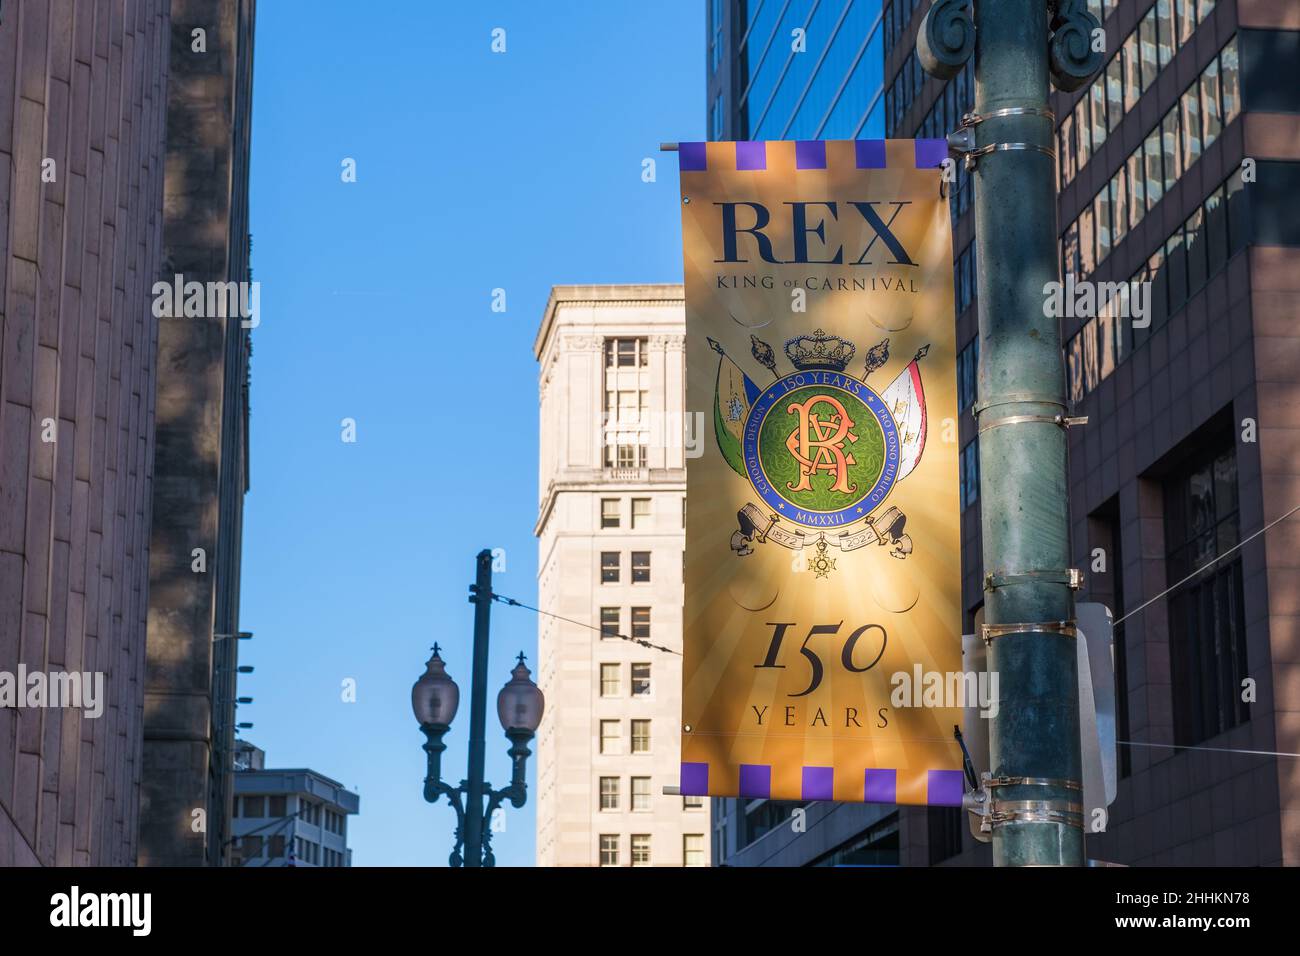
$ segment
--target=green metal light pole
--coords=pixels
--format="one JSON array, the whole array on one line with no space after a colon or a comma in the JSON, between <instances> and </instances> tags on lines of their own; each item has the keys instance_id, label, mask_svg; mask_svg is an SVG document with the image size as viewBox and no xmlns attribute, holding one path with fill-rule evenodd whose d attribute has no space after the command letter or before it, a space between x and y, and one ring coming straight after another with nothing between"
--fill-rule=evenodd
<instances>
[{"instance_id":1,"label":"green metal light pole","mask_svg":"<svg viewBox=\"0 0 1300 956\"><path fill-rule=\"evenodd\" d=\"M918 33L918 54L928 73L947 80L956 74L971 54L975 56L975 107L948 140L973 175L980 349L979 395L975 410L979 429L985 602L983 638L989 643L988 668L998 673L1002 699L990 733L991 779L987 782L995 866L1076 866L1084 864L1082 790L1073 594L1079 575L1070 569L1065 386L1059 320L1044 313L1044 286L1060 279L1057 257L1056 179L1053 118L1048 108L1048 80L1065 91L1080 88L1099 68L1103 55L1093 50L1092 32L1100 26L1081 0L975 0L972 20L969 0L935 0Z\"/></svg>"},{"instance_id":2,"label":"green metal light pole","mask_svg":"<svg viewBox=\"0 0 1300 956\"><path fill-rule=\"evenodd\" d=\"M426 801L434 803L444 795L456 813L455 845L448 861L452 867L492 867L495 862L491 848L492 816L506 799L517 809L526 805L526 761L531 752L527 746L538 730L544 709L544 693L532 682L522 651L510 679L497 696L498 716L511 746L512 778L509 786L495 790L484 780L486 716L486 690L490 631L489 609L496 596L492 590L492 552L486 548L476 555L476 583L470 586L469 602L475 605L471 698L471 722L467 777L455 788L441 779L441 759L446 746L443 740L458 709L461 691L447 673L436 643L425 670L412 689L412 708L426 740L427 770L423 791Z\"/></svg>"}]
</instances>

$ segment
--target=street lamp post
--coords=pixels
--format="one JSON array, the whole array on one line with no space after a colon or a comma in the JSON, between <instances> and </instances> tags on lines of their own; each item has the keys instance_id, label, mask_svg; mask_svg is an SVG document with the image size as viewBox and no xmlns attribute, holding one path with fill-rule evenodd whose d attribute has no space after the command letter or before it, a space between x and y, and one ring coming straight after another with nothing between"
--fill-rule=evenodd
<instances>
[{"instance_id":1,"label":"street lamp post","mask_svg":"<svg viewBox=\"0 0 1300 956\"><path fill-rule=\"evenodd\" d=\"M1094 38L1100 25L1087 11L1086 0L975 0L972 19L969 0L935 0L918 32L917 53L927 72L946 80L975 55L975 106L948 140L973 176L980 348L979 392L975 410L979 428L985 605L983 637L989 643L988 668L998 673L1002 700L991 725L989 794L994 862L1000 866L1075 866L1083 864L1083 818L1073 590L1080 574L1069 568L1069 518L1065 427L1073 424L1066 405L1059 322L1043 308L1047 282L1058 282L1054 118L1048 107L1048 82L1065 91L1078 89L1098 70L1103 56Z\"/></svg>"},{"instance_id":2,"label":"street lamp post","mask_svg":"<svg viewBox=\"0 0 1300 956\"><path fill-rule=\"evenodd\" d=\"M442 742L459 707L460 689L446 672L436 643L425 671L412 688L412 708L426 740L427 772L424 784L424 799L433 804L444 794L457 814L456 843L449 860L451 867L493 866L490 820L504 799L519 809L526 803L526 761L531 752L527 747L540 724L544 706L543 693L532 681L521 652L510 680L497 695L498 717L511 744L512 778L508 787L496 790L484 781L487 664L489 639L489 608L494 596L491 589L491 551L483 550L477 556L476 583L470 587L470 602L475 605L470 742L467 779L455 788L441 780L441 757L447 746Z\"/></svg>"}]
</instances>

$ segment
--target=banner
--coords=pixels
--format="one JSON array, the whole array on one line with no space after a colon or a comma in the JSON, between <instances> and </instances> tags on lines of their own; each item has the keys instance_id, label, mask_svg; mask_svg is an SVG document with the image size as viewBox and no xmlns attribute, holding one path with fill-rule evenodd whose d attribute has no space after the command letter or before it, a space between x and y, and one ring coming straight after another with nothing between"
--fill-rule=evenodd
<instances>
[{"instance_id":1,"label":"banner","mask_svg":"<svg viewBox=\"0 0 1300 956\"><path fill-rule=\"evenodd\" d=\"M702 457L688 461L681 793L696 795L960 805L963 788L961 752L952 735L962 716L950 693L961 681L961 597L953 265L948 204L941 191L942 140L680 143L686 300L687 409L704 412L714 431Z\"/></svg>"}]
</instances>

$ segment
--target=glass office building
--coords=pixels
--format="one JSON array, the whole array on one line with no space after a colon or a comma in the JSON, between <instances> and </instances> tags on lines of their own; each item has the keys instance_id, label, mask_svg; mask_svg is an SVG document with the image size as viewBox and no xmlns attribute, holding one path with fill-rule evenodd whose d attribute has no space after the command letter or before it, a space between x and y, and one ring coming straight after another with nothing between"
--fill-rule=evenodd
<instances>
[{"instance_id":1,"label":"glass office building","mask_svg":"<svg viewBox=\"0 0 1300 956\"><path fill-rule=\"evenodd\" d=\"M1293 80L1300 50L1294 0L1087 0L1106 33L1105 59L1093 81L1071 94L1053 90L1048 103L1056 118L1057 237L1062 275L1141 291L1147 305L1140 320L1117 303L1061 320L1066 384L1072 412L1089 423L1069 431L1071 555L1087 582L1077 599L1104 603L1114 614L1119 786L1105 832L1087 835L1088 857L1133 865L1300 865L1300 779L1281 754L1300 752L1300 683L1276 681L1247 705L1237 690L1256 675L1300 672L1300 524L1280 520L1300 499L1300 383L1294 371L1300 332L1300 87ZM708 0L710 135L715 139L944 137L974 105L973 62L947 83L923 74L914 41L931 0ZM713 802L714 863L733 866L986 864L990 848L973 840L959 810L810 802L801 833L788 826L793 805L721 798ZM978 426L971 411L979 391L978 282L973 204L976 182L960 163L951 191L959 420L963 608L967 633L983 600ZM805 52L792 51L802 28Z\"/></svg>"},{"instance_id":2,"label":"glass office building","mask_svg":"<svg viewBox=\"0 0 1300 956\"><path fill-rule=\"evenodd\" d=\"M709 0L709 102L708 129L710 138L743 140L880 138L886 136L883 82L886 40L881 0Z\"/></svg>"}]
</instances>

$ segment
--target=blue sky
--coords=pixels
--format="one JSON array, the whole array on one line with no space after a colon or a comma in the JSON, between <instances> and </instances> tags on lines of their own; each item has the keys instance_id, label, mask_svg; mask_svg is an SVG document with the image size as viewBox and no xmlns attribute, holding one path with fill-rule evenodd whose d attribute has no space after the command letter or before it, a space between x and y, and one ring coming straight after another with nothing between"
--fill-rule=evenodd
<instances>
[{"instance_id":1,"label":"blue sky","mask_svg":"<svg viewBox=\"0 0 1300 956\"><path fill-rule=\"evenodd\" d=\"M239 686L256 700L238 712L272 766L311 767L359 791L362 812L350 822L354 865L445 865L452 841L453 812L421 800L424 758L408 695L435 639L462 691L462 707L448 740L443 779L459 783L466 763L472 607L465 601L477 550L505 547L507 566L495 589L531 603L536 594L537 377L531 345L552 283L681 280L676 158L657 152L658 142L705 138L705 5L699 1L434 4L412 0L365 6L326 1L259 4L256 39L251 198L254 278L261 283L261 326L253 333L250 495L246 498L241 621L256 639L241 644L241 662L257 668ZM495 719L495 695L520 649L535 658L537 621L530 612L496 606L489 685L488 776L498 787L508 782L507 743ZM507 831L495 840L498 865L531 865L535 859L532 793L524 811L508 810ZM658 182L641 182L644 157L658 159ZM491 30L505 28L507 53L491 53ZM357 160L357 183L340 182L345 157ZM357 420L356 444L340 440L343 418ZM507 312L490 311L492 289L506 289ZM357 681L357 703L340 700L346 677Z\"/></svg>"}]
</instances>

